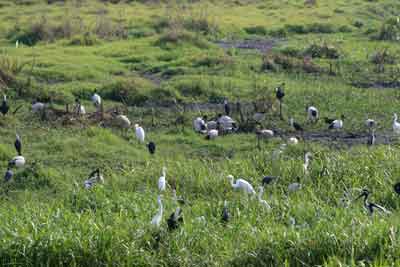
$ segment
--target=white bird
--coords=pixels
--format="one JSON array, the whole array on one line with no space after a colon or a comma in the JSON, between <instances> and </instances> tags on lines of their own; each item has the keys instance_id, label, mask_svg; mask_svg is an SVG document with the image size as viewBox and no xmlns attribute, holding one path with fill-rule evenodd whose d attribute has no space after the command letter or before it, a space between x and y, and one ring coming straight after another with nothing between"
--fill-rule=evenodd
<instances>
[{"instance_id":1,"label":"white bird","mask_svg":"<svg viewBox=\"0 0 400 267\"><path fill-rule=\"evenodd\" d=\"M98 109L100 108L102 101L101 96L96 93L95 92L91 98L92 101L95 107Z\"/></svg>"},{"instance_id":2,"label":"white bird","mask_svg":"<svg viewBox=\"0 0 400 267\"><path fill-rule=\"evenodd\" d=\"M159 206L159 209L157 213L153 218L151 222L152 225L158 227L160 226L162 220L163 212L163 207L161 199L161 198L160 194L157 199L157 202Z\"/></svg>"},{"instance_id":3,"label":"white bird","mask_svg":"<svg viewBox=\"0 0 400 267\"><path fill-rule=\"evenodd\" d=\"M267 129L261 129L263 130L258 130L257 129L256 134L259 139L266 139L274 137L274 132L271 130Z\"/></svg>"},{"instance_id":4,"label":"white bird","mask_svg":"<svg viewBox=\"0 0 400 267\"><path fill-rule=\"evenodd\" d=\"M208 140L215 139L217 136L218 138L219 133L218 130L212 129L214 130L209 130L206 136L207 141Z\"/></svg>"},{"instance_id":5,"label":"white bird","mask_svg":"<svg viewBox=\"0 0 400 267\"><path fill-rule=\"evenodd\" d=\"M81 103L79 99L76 99L75 102L74 112L79 115L84 115L86 114L86 110L84 106Z\"/></svg>"},{"instance_id":6,"label":"white bird","mask_svg":"<svg viewBox=\"0 0 400 267\"><path fill-rule=\"evenodd\" d=\"M290 184L288 187L289 192L294 192L299 190L303 187L302 186L300 182L300 177L297 177L297 182Z\"/></svg>"},{"instance_id":7,"label":"white bird","mask_svg":"<svg viewBox=\"0 0 400 267\"><path fill-rule=\"evenodd\" d=\"M127 116L123 115L117 115L115 118L116 125L120 128L125 129L129 129L131 125L131 122Z\"/></svg>"},{"instance_id":8,"label":"white bird","mask_svg":"<svg viewBox=\"0 0 400 267\"><path fill-rule=\"evenodd\" d=\"M270 208L271 210L271 207L267 202L266 200L262 199L262 196L264 192L264 188L263 186L259 186L259 189L258 200L263 207L269 210Z\"/></svg>"},{"instance_id":9,"label":"white bird","mask_svg":"<svg viewBox=\"0 0 400 267\"><path fill-rule=\"evenodd\" d=\"M223 115L218 117L217 122L224 131L230 131L234 129L235 125L235 121L230 117L226 115Z\"/></svg>"},{"instance_id":10,"label":"white bird","mask_svg":"<svg viewBox=\"0 0 400 267\"><path fill-rule=\"evenodd\" d=\"M289 144L292 145L296 145L300 142L299 141L296 137L290 137L288 141Z\"/></svg>"},{"instance_id":11,"label":"white bird","mask_svg":"<svg viewBox=\"0 0 400 267\"><path fill-rule=\"evenodd\" d=\"M135 128L136 138L140 141L138 142L144 143L145 139L145 133L144 129L137 124L135 124Z\"/></svg>"},{"instance_id":12,"label":"white bird","mask_svg":"<svg viewBox=\"0 0 400 267\"><path fill-rule=\"evenodd\" d=\"M18 48L19 46L19 40L16 40L15 47Z\"/></svg>"},{"instance_id":13,"label":"white bird","mask_svg":"<svg viewBox=\"0 0 400 267\"><path fill-rule=\"evenodd\" d=\"M159 191L165 191L166 189L166 167L163 167L162 170L162 176L159 178L158 183L158 187Z\"/></svg>"},{"instance_id":14,"label":"white bird","mask_svg":"<svg viewBox=\"0 0 400 267\"><path fill-rule=\"evenodd\" d=\"M305 153L304 157L304 161L303 166L304 175L308 175L309 173L308 169L311 157L312 157L312 154L310 152L306 152L308 153Z\"/></svg>"},{"instance_id":15,"label":"white bird","mask_svg":"<svg viewBox=\"0 0 400 267\"><path fill-rule=\"evenodd\" d=\"M342 129L344 124L343 123L344 118L345 118L343 114L341 117L341 119L337 119L332 121L332 124L331 122L328 128L331 129Z\"/></svg>"},{"instance_id":16,"label":"white bird","mask_svg":"<svg viewBox=\"0 0 400 267\"><path fill-rule=\"evenodd\" d=\"M235 189L241 190L248 194L255 195L256 193L252 185L247 181L243 179L237 179L235 184L234 182L234 178L232 175L228 175L227 177L230 181L232 187Z\"/></svg>"},{"instance_id":17,"label":"white bird","mask_svg":"<svg viewBox=\"0 0 400 267\"><path fill-rule=\"evenodd\" d=\"M205 122L202 117L197 117L193 122L193 126L195 131L197 132L201 132L205 130L206 126Z\"/></svg>"},{"instance_id":18,"label":"white bird","mask_svg":"<svg viewBox=\"0 0 400 267\"><path fill-rule=\"evenodd\" d=\"M26 164L24 163L26 162L24 157L22 156L17 156L13 158L9 163L10 166L14 166L18 168L22 167Z\"/></svg>"},{"instance_id":19,"label":"white bird","mask_svg":"<svg viewBox=\"0 0 400 267\"><path fill-rule=\"evenodd\" d=\"M400 123L398 121L398 117L396 113L394 115L393 123L392 128L393 126L393 130L395 134L400 134Z\"/></svg>"},{"instance_id":20,"label":"white bird","mask_svg":"<svg viewBox=\"0 0 400 267\"><path fill-rule=\"evenodd\" d=\"M319 118L319 112L317 108L313 106L309 106L308 108L307 106L307 117L309 121L313 122L317 122Z\"/></svg>"},{"instance_id":21,"label":"white bird","mask_svg":"<svg viewBox=\"0 0 400 267\"><path fill-rule=\"evenodd\" d=\"M376 125L376 124L375 120L371 119L366 119L365 124L367 128L371 129L375 127Z\"/></svg>"},{"instance_id":22,"label":"white bird","mask_svg":"<svg viewBox=\"0 0 400 267\"><path fill-rule=\"evenodd\" d=\"M45 106L45 104L40 102L35 102L33 103L31 108L33 113L36 113L44 110Z\"/></svg>"}]
</instances>

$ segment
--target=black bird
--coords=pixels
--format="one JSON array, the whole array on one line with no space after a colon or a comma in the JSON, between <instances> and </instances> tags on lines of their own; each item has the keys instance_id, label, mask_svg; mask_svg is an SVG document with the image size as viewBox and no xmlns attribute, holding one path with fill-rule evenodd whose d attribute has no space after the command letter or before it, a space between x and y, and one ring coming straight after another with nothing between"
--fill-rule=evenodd
<instances>
[{"instance_id":1,"label":"black bird","mask_svg":"<svg viewBox=\"0 0 400 267\"><path fill-rule=\"evenodd\" d=\"M372 215L375 209L386 214L390 214L391 212L379 205L368 201L368 196L369 198L370 193L367 189L363 189L363 190L360 196L355 199L357 200L363 197L364 199L364 208L368 211L370 215Z\"/></svg>"},{"instance_id":2,"label":"black bird","mask_svg":"<svg viewBox=\"0 0 400 267\"><path fill-rule=\"evenodd\" d=\"M270 184L275 180L277 179L277 177L269 176L265 176L262 180L262 186L264 186Z\"/></svg>"},{"instance_id":3,"label":"black bird","mask_svg":"<svg viewBox=\"0 0 400 267\"><path fill-rule=\"evenodd\" d=\"M9 106L7 102L7 97L5 94L3 97L2 105L0 107L0 111L4 117L8 112L10 107Z\"/></svg>"},{"instance_id":4,"label":"black bird","mask_svg":"<svg viewBox=\"0 0 400 267\"><path fill-rule=\"evenodd\" d=\"M229 104L227 99L225 99L224 102L224 107L225 113L228 117L230 114L230 109Z\"/></svg>"},{"instance_id":5,"label":"black bird","mask_svg":"<svg viewBox=\"0 0 400 267\"><path fill-rule=\"evenodd\" d=\"M4 177L4 181L7 182L13 177L13 172L10 167L10 165L7 169L7 170Z\"/></svg>"},{"instance_id":6,"label":"black bird","mask_svg":"<svg viewBox=\"0 0 400 267\"><path fill-rule=\"evenodd\" d=\"M276 88L276 98L281 102L283 99L285 95L283 88L284 84L285 85L284 83L282 84Z\"/></svg>"},{"instance_id":7,"label":"black bird","mask_svg":"<svg viewBox=\"0 0 400 267\"><path fill-rule=\"evenodd\" d=\"M151 143L150 141L147 145L148 150L150 154L155 154L156 148L156 147L155 143L151 141Z\"/></svg>"},{"instance_id":8,"label":"black bird","mask_svg":"<svg viewBox=\"0 0 400 267\"><path fill-rule=\"evenodd\" d=\"M282 114L282 102L285 95L283 88L285 84L283 82L281 85L276 88L276 98L278 99L279 103L279 114L281 119L283 119Z\"/></svg>"},{"instance_id":9,"label":"black bird","mask_svg":"<svg viewBox=\"0 0 400 267\"><path fill-rule=\"evenodd\" d=\"M302 126L298 123L293 120L295 119L291 118L290 119L290 126L292 127L297 131L298 131L302 132L303 130Z\"/></svg>"},{"instance_id":10,"label":"black bird","mask_svg":"<svg viewBox=\"0 0 400 267\"><path fill-rule=\"evenodd\" d=\"M182 210L180 207L178 207L175 212L173 212L167 220L168 230L171 231L175 230L183 223Z\"/></svg>"},{"instance_id":11,"label":"black bird","mask_svg":"<svg viewBox=\"0 0 400 267\"><path fill-rule=\"evenodd\" d=\"M22 154L21 151L22 153L22 142L20 137L17 133L16 135L16 139L14 144L15 146L15 148L19 156L23 155Z\"/></svg>"},{"instance_id":12,"label":"black bird","mask_svg":"<svg viewBox=\"0 0 400 267\"><path fill-rule=\"evenodd\" d=\"M221 218L222 223L226 223L229 222L230 218L230 214L228 210L227 203L226 199L224 202L224 206L222 211Z\"/></svg>"},{"instance_id":13,"label":"black bird","mask_svg":"<svg viewBox=\"0 0 400 267\"><path fill-rule=\"evenodd\" d=\"M393 187L395 192L400 195L400 182L396 183Z\"/></svg>"}]
</instances>

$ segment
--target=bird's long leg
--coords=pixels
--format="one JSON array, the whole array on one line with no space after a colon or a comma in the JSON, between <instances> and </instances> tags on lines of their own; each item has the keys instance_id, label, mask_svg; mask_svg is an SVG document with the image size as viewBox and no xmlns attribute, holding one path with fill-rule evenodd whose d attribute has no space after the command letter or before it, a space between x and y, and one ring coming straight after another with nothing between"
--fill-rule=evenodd
<instances>
[{"instance_id":1,"label":"bird's long leg","mask_svg":"<svg viewBox=\"0 0 400 267\"><path fill-rule=\"evenodd\" d=\"M283 101L279 100L279 111L280 119L283 120L282 109L282 102Z\"/></svg>"}]
</instances>

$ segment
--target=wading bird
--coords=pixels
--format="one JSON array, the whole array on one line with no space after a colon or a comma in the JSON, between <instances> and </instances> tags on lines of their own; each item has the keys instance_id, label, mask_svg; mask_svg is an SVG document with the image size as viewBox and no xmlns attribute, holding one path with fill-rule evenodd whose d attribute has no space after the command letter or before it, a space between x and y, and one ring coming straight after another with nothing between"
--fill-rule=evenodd
<instances>
[{"instance_id":1,"label":"wading bird","mask_svg":"<svg viewBox=\"0 0 400 267\"><path fill-rule=\"evenodd\" d=\"M41 102L35 101L32 104L31 109L33 113L37 113L43 111L45 108L45 104Z\"/></svg>"},{"instance_id":2,"label":"wading bird","mask_svg":"<svg viewBox=\"0 0 400 267\"><path fill-rule=\"evenodd\" d=\"M371 146L375 145L376 139L375 133L375 129L372 129L371 132L368 137L367 144L367 145Z\"/></svg>"},{"instance_id":3,"label":"wading bird","mask_svg":"<svg viewBox=\"0 0 400 267\"><path fill-rule=\"evenodd\" d=\"M275 89L276 93L276 97L279 102L279 114L281 119L283 119L282 112L282 105L283 99L285 95L284 90L283 88L285 84L283 83Z\"/></svg>"},{"instance_id":4,"label":"wading bird","mask_svg":"<svg viewBox=\"0 0 400 267\"><path fill-rule=\"evenodd\" d=\"M359 196L354 200L357 200L363 197L364 199L364 207L369 213L371 215L373 214L374 210L387 214L390 214L391 212L379 205L368 201L368 200L370 193L367 189L363 189L363 190L360 196Z\"/></svg>"},{"instance_id":5,"label":"wading bird","mask_svg":"<svg viewBox=\"0 0 400 267\"><path fill-rule=\"evenodd\" d=\"M158 184L158 188L160 192L161 190L161 192L166 190L166 167L163 167L162 170L162 176L159 177Z\"/></svg>"},{"instance_id":6,"label":"wading bird","mask_svg":"<svg viewBox=\"0 0 400 267\"><path fill-rule=\"evenodd\" d=\"M263 129L261 130L256 130L257 146L259 149L260 147L260 140L267 140L272 138L273 136L274 138L274 132L271 130L267 129Z\"/></svg>"},{"instance_id":7,"label":"wading bird","mask_svg":"<svg viewBox=\"0 0 400 267\"><path fill-rule=\"evenodd\" d=\"M376 124L375 120L367 118L365 121L365 125L369 130L373 130L371 129L375 128Z\"/></svg>"},{"instance_id":8,"label":"wading bird","mask_svg":"<svg viewBox=\"0 0 400 267\"><path fill-rule=\"evenodd\" d=\"M144 143L145 139L145 132L143 128L138 125L140 124L135 124L135 129L136 137L139 141L140 143Z\"/></svg>"},{"instance_id":9,"label":"wading bird","mask_svg":"<svg viewBox=\"0 0 400 267\"><path fill-rule=\"evenodd\" d=\"M294 137L290 137L288 140L288 143L291 145L297 145L299 142L298 138Z\"/></svg>"},{"instance_id":10,"label":"wading bird","mask_svg":"<svg viewBox=\"0 0 400 267\"><path fill-rule=\"evenodd\" d=\"M25 159L24 157L19 155L19 156L14 157L10 162L9 160L9 167L14 166L18 168L23 167L25 164Z\"/></svg>"},{"instance_id":11,"label":"wading bird","mask_svg":"<svg viewBox=\"0 0 400 267\"><path fill-rule=\"evenodd\" d=\"M3 98L2 103L0 107L0 111L4 117L8 112L10 107L9 106L7 100L7 96L5 95L3 95Z\"/></svg>"},{"instance_id":12,"label":"wading bird","mask_svg":"<svg viewBox=\"0 0 400 267\"><path fill-rule=\"evenodd\" d=\"M87 190L88 189L92 187L97 183L104 183L104 178L102 174L100 173L100 169L96 169L89 174L88 179L84 181L84 186Z\"/></svg>"},{"instance_id":13,"label":"wading bird","mask_svg":"<svg viewBox=\"0 0 400 267\"><path fill-rule=\"evenodd\" d=\"M175 211L176 212L173 212L167 220L168 230L171 231L172 231L178 228L183 222L182 209L179 207L177 207Z\"/></svg>"},{"instance_id":14,"label":"wading bird","mask_svg":"<svg viewBox=\"0 0 400 267\"><path fill-rule=\"evenodd\" d=\"M206 130L206 125L204 117L203 118L199 117L198 117L193 121L193 125L195 132L202 132Z\"/></svg>"},{"instance_id":15,"label":"wading bird","mask_svg":"<svg viewBox=\"0 0 400 267\"><path fill-rule=\"evenodd\" d=\"M93 104L96 108L98 110L100 109L102 101L102 99L98 93L97 95L96 91L91 98Z\"/></svg>"},{"instance_id":16,"label":"wading bird","mask_svg":"<svg viewBox=\"0 0 400 267\"><path fill-rule=\"evenodd\" d=\"M269 176L265 176L264 178L263 176L262 182L262 186L264 186L270 184L277 179L277 177Z\"/></svg>"},{"instance_id":17,"label":"wading bird","mask_svg":"<svg viewBox=\"0 0 400 267\"><path fill-rule=\"evenodd\" d=\"M259 203L265 208L269 210L270 209L271 209L270 205L268 204L266 200L262 199L262 196L264 192L264 188L263 186L259 186L259 190L258 199Z\"/></svg>"},{"instance_id":18,"label":"wading bird","mask_svg":"<svg viewBox=\"0 0 400 267\"><path fill-rule=\"evenodd\" d=\"M306 106L307 116L307 117L309 121L314 123L318 121L319 117L319 112L317 108L313 106L308 106L307 108Z\"/></svg>"},{"instance_id":19,"label":"wading bird","mask_svg":"<svg viewBox=\"0 0 400 267\"><path fill-rule=\"evenodd\" d=\"M163 214L163 207L162 202L160 194L157 199L157 201L159 208L157 213L153 218L151 222L152 225L158 227L160 226Z\"/></svg>"},{"instance_id":20,"label":"wading bird","mask_svg":"<svg viewBox=\"0 0 400 267\"><path fill-rule=\"evenodd\" d=\"M311 158L312 160L312 154L310 152L306 152L308 153L305 153L304 158L303 169L304 175L308 176L307 175L309 174L309 170L308 170L310 162Z\"/></svg>"},{"instance_id":21,"label":"wading bird","mask_svg":"<svg viewBox=\"0 0 400 267\"><path fill-rule=\"evenodd\" d=\"M296 177L297 182L293 183L288 186L288 191L290 192L294 192L299 190L303 187L302 186L300 182L300 177L298 177L300 176Z\"/></svg>"},{"instance_id":22,"label":"wading bird","mask_svg":"<svg viewBox=\"0 0 400 267\"><path fill-rule=\"evenodd\" d=\"M247 181L243 179L237 179L235 183L234 184L234 179L233 175L228 175L227 177L229 180L231 185L234 189L241 190L246 193L251 195L255 195L256 193L252 185Z\"/></svg>"},{"instance_id":23,"label":"wading bird","mask_svg":"<svg viewBox=\"0 0 400 267\"><path fill-rule=\"evenodd\" d=\"M337 119L332 121L329 126L328 129L342 129L343 127L343 121L345 117L344 116L343 114L341 117L341 119Z\"/></svg>"},{"instance_id":24,"label":"wading bird","mask_svg":"<svg viewBox=\"0 0 400 267\"><path fill-rule=\"evenodd\" d=\"M209 130L205 138L208 140L211 140L216 138L217 136L218 138L218 130L214 129L213 130Z\"/></svg>"},{"instance_id":25,"label":"wading bird","mask_svg":"<svg viewBox=\"0 0 400 267\"><path fill-rule=\"evenodd\" d=\"M156 144L154 142L150 141L147 145L148 150L150 154L155 154L156 150Z\"/></svg>"},{"instance_id":26,"label":"wading bird","mask_svg":"<svg viewBox=\"0 0 400 267\"><path fill-rule=\"evenodd\" d=\"M225 199L224 204L224 205L221 216L221 222L224 223L228 223L230 219L230 214L227 206L227 202Z\"/></svg>"},{"instance_id":27,"label":"wading bird","mask_svg":"<svg viewBox=\"0 0 400 267\"><path fill-rule=\"evenodd\" d=\"M17 133L16 135L16 139L14 145L16 150L18 154L18 156L21 156L22 154L22 142L20 137Z\"/></svg>"},{"instance_id":28,"label":"wading bird","mask_svg":"<svg viewBox=\"0 0 400 267\"><path fill-rule=\"evenodd\" d=\"M4 176L4 181L7 182L13 177L13 171L11 170L11 166L8 166L7 170Z\"/></svg>"},{"instance_id":29,"label":"wading bird","mask_svg":"<svg viewBox=\"0 0 400 267\"><path fill-rule=\"evenodd\" d=\"M396 113L395 113L393 118L393 122L392 127L395 134L400 134L400 123L398 121L398 117Z\"/></svg>"}]
</instances>

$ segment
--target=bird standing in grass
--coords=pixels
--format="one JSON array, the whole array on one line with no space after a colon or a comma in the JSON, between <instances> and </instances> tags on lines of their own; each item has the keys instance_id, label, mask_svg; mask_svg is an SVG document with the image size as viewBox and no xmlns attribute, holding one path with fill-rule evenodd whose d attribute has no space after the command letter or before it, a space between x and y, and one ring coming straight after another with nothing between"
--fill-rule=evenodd
<instances>
[{"instance_id":1,"label":"bird standing in grass","mask_svg":"<svg viewBox=\"0 0 400 267\"><path fill-rule=\"evenodd\" d=\"M98 111L99 111L102 103L102 99L98 93L97 95L96 91L91 98L92 102L93 103L97 110Z\"/></svg>"},{"instance_id":2,"label":"bird standing in grass","mask_svg":"<svg viewBox=\"0 0 400 267\"><path fill-rule=\"evenodd\" d=\"M10 107L9 106L7 100L7 96L5 95L3 95L3 98L2 103L0 107L0 111L4 117L8 112Z\"/></svg>"},{"instance_id":3,"label":"bird standing in grass","mask_svg":"<svg viewBox=\"0 0 400 267\"><path fill-rule=\"evenodd\" d=\"M78 116L83 115L87 114L86 113L86 109L85 108L81 103L80 99L78 98L76 98L75 101L74 111Z\"/></svg>"},{"instance_id":4,"label":"bird standing in grass","mask_svg":"<svg viewBox=\"0 0 400 267\"><path fill-rule=\"evenodd\" d=\"M393 122L392 127L395 134L400 134L400 123L398 121L398 117L396 113L395 113L393 118Z\"/></svg>"},{"instance_id":5,"label":"bird standing in grass","mask_svg":"<svg viewBox=\"0 0 400 267\"><path fill-rule=\"evenodd\" d=\"M360 196L355 199L356 200L357 200L363 197L364 199L364 208L368 211L371 216L375 210L376 210L385 214L390 214L392 213L385 208L379 205L368 201L368 200L370 193L367 189L363 189L363 190Z\"/></svg>"},{"instance_id":6,"label":"bird standing in grass","mask_svg":"<svg viewBox=\"0 0 400 267\"><path fill-rule=\"evenodd\" d=\"M319 117L319 112L317 108L313 106L308 106L306 109L307 113L307 117L310 122L315 123L318 121Z\"/></svg>"},{"instance_id":7,"label":"bird standing in grass","mask_svg":"<svg viewBox=\"0 0 400 267\"><path fill-rule=\"evenodd\" d=\"M162 202L160 194L157 199L157 201L159 208L157 213L153 218L151 222L152 225L158 228L160 225L162 220L163 212L163 207Z\"/></svg>"},{"instance_id":8,"label":"bird standing in grass","mask_svg":"<svg viewBox=\"0 0 400 267\"><path fill-rule=\"evenodd\" d=\"M22 154L22 142L20 137L17 133L16 135L16 139L14 145L17 152L20 157Z\"/></svg>"},{"instance_id":9,"label":"bird standing in grass","mask_svg":"<svg viewBox=\"0 0 400 267\"><path fill-rule=\"evenodd\" d=\"M376 124L375 120L367 118L365 121L365 125L370 131L375 128Z\"/></svg>"},{"instance_id":10,"label":"bird standing in grass","mask_svg":"<svg viewBox=\"0 0 400 267\"><path fill-rule=\"evenodd\" d=\"M159 191L163 192L164 191L166 190L166 167L163 167L162 170L162 176L159 178L158 183L158 187Z\"/></svg>"},{"instance_id":11,"label":"bird standing in grass","mask_svg":"<svg viewBox=\"0 0 400 267\"><path fill-rule=\"evenodd\" d=\"M290 192L294 192L299 190L303 187L302 186L300 182L300 177L297 177L296 180L296 182L289 185L288 187L288 191Z\"/></svg>"},{"instance_id":12,"label":"bird standing in grass","mask_svg":"<svg viewBox=\"0 0 400 267\"><path fill-rule=\"evenodd\" d=\"M337 119L332 121L329 126L328 129L342 129L344 124L343 123L344 118L345 118L343 114L341 117L341 119Z\"/></svg>"},{"instance_id":13,"label":"bird standing in grass","mask_svg":"<svg viewBox=\"0 0 400 267\"><path fill-rule=\"evenodd\" d=\"M14 166L18 168L19 168L24 166L26 162L24 157L19 155L19 156L14 157L10 162L9 160L9 167Z\"/></svg>"},{"instance_id":14,"label":"bird standing in grass","mask_svg":"<svg viewBox=\"0 0 400 267\"><path fill-rule=\"evenodd\" d=\"M32 104L31 109L33 113L35 113L42 112L45 108L45 104L41 102L35 101Z\"/></svg>"},{"instance_id":15,"label":"bird standing in grass","mask_svg":"<svg viewBox=\"0 0 400 267\"><path fill-rule=\"evenodd\" d=\"M7 182L13 177L13 171L11 170L11 166L8 166L7 170L4 176L4 181Z\"/></svg>"},{"instance_id":16,"label":"bird standing in grass","mask_svg":"<svg viewBox=\"0 0 400 267\"><path fill-rule=\"evenodd\" d=\"M308 153L305 153L304 157L303 170L305 176L308 176L309 174L309 166L311 158L312 158L312 154L310 152L306 152Z\"/></svg>"},{"instance_id":17,"label":"bird standing in grass","mask_svg":"<svg viewBox=\"0 0 400 267\"><path fill-rule=\"evenodd\" d=\"M375 129L372 129L368 137L367 144L367 145L371 146L375 145L376 140Z\"/></svg>"},{"instance_id":18,"label":"bird standing in grass","mask_svg":"<svg viewBox=\"0 0 400 267\"><path fill-rule=\"evenodd\" d=\"M88 189L92 187L97 183L104 183L104 177L101 175L100 170L101 169L96 169L89 174L88 179L84 181L84 185L85 189Z\"/></svg>"},{"instance_id":19,"label":"bird standing in grass","mask_svg":"<svg viewBox=\"0 0 400 267\"><path fill-rule=\"evenodd\" d=\"M283 119L282 110L282 105L283 99L285 95L284 89L283 88L285 84L283 83L275 89L276 93L276 97L279 102L279 114L281 119Z\"/></svg>"},{"instance_id":20,"label":"bird standing in grass","mask_svg":"<svg viewBox=\"0 0 400 267\"><path fill-rule=\"evenodd\" d=\"M145 139L145 132L143 128L138 125L140 124L135 124L135 129L136 137L139 141L140 143L144 143Z\"/></svg>"},{"instance_id":21,"label":"bird standing in grass","mask_svg":"<svg viewBox=\"0 0 400 267\"><path fill-rule=\"evenodd\" d=\"M247 181L243 179L237 179L235 183L234 184L234 179L233 175L228 175L227 178L228 178L230 182L232 187L235 189L241 190L246 193L251 195L255 195L256 193L252 185Z\"/></svg>"},{"instance_id":22,"label":"bird standing in grass","mask_svg":"<svg viewBox=\"0 0 400 267\"><path fill-rule=\"evenodd\" d=\"M230 219L230 215L227 204L227 202L225 199L224 204L224 205L221 216L221 222L224 223L228 223Z\"/></svg>"},{"instance_id":23,"label":"bird standing in grass","mask_svg":"<svg viewBox=\"0 0 400 267\"><path fill-rule=\"evenodd\" d=\"M290 137L288 140L288 143L291 145L297 145L299 142L298 138L294 137Z\"/></svg>"},{"instance_id":24,"label":"bird standing in grass","mask_svg":"<svg viewBox=\"0 0 400 267\"><path fill-rule=\"evenodd\" d=\"M214 129L213 130L209 130L205 138L208 140L211 140L217 138L219 134L218 130Z\"/></svg>"},{"instance_id":25,"label":"bird standing in grass","mask_svg":"<svg viewBox=\"0 0 400 267\"><path fill-rule=\"evenodd\" d=\"M177 207L175 211L176 212L173 212L167 220L168 230L171 231L172 231L178 228L183 222L182 209L179 207Z\"/></svg>"},{"instance_id":26,"label":"bird standing in grass","mask_svg":"<svg viewBox=\"0 0 400 267\"><path fill-rule=\"evenodd\" d=\"M271 130L267 129L264 129L260 130L256 130L257 146L260 150L260 143L261 139L266 140L270 139L274 137L274 132Z\"/></svg>"},{"instance_id":27,"label":"bird standing in grass","mask_svg":"<svg viewBox=\"0 0 400 267\"><path fill-rule=\"evenodd\" d=\"M148 143L147 146L149 153L153 155L154 153L155 155L156 149L156 145L155 143L151 141L151 142Z\"/></svg>"},{"instance_id":28,"label":"bird standing in grass","mask_svg":"<svg viewBox=\"0 0 400 267\"><path fill-rule=\"evenodd\" d=\"M258 199L259 203L265 208L269 210L270 208L271 210L271 207L267 202L266 200L262 199L262 196L264 192L264 188L263 186L259 186L259 190Z\"/></svg>"}]
</instances>

